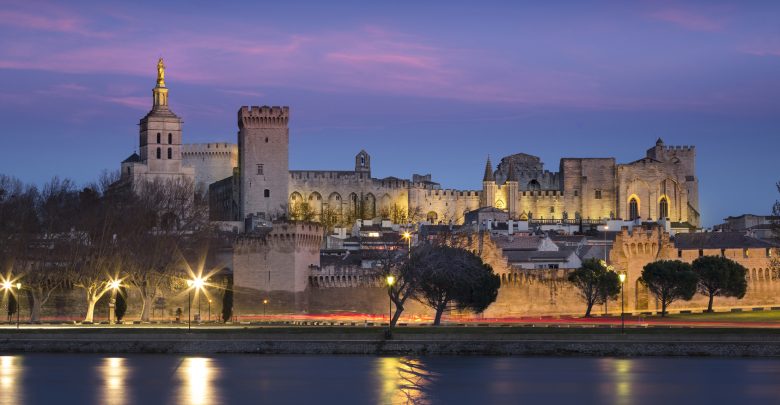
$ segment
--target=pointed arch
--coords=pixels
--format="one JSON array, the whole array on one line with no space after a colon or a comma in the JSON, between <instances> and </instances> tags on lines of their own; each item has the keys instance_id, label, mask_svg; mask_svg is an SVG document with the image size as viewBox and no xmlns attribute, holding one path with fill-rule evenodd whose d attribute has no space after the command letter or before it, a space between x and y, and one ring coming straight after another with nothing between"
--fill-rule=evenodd
<instances>
[{"instance_id":1,"label":"pointed arch","mask_svg":"<svg viewBox=\"0 0 780 405\"><path fill-rule=\"evenodd\" d=\"M632 194L628 199L628 214L629 220L634 220L640 217L640 199L636 194Z\"/></svg>"}]
</instances>

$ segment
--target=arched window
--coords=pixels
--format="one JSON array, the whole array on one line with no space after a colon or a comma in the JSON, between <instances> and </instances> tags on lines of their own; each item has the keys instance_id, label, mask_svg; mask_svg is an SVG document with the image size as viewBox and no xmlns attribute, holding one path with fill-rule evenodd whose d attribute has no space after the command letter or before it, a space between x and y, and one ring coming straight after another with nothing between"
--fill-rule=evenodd
<instances>
[{"instance_id":1,"label":"arched window","mask_svg":"<svg viewBox=\"0 0 780 405\"><path fill-rule=\"evenodd\" d=\"M157 159L161 159L161 148L158 147L156 150L156 157Z\"/></svg>"},{"instance_id":2,"label":"arched window","mask_svg":"<svg viewBox=\"0 0 780 405\"><path fill-rule=\"evenodd\" d=\"M631 198L629 202L629 219L632 220L639 218L639 209L638 200L635 198Z\"/></svg>"},{"instance_id":3,"label":"arched window","mask_svg":"<svg viewBox=\"0 0 780 405\"><path fill-rule=\"evenodd\" d=\"M270 191L269 189L265 189L264 192L264 196L265 198L269 198L270 196Z\"/></svg>"},{"instance_id":4,"label":"arched window","mask_svg":"<svg viewBox=\"0 0 780 405\"><path fill-rule=\"evenodd\" d=\"M161 133L158 132L157 135L157 142L158 144L161 143Z\"/></svg>"},{"instance_id":5,"label":"arched window","mask_svg":"<svg viewBox=\"0 0 780 405\"><path fill-rule=\"evenodd\" d=\"M172 144L172 133L169 133L168 136L168 144Z\"/></svg>"},{"instance_id":6,"label":"arched window","mask_svg":"<svg viewBox=\"0 0 780 405\"><path fill-rule=\"evenodd\" d=\"M168 159L172 159L172 148L169 147L167 151L167 153Z\"/></svg>"},{"instance_id":7,"label":"arched window","mask_svg":"<svg viewBox=\"0 0 780 405\"><path fill-rule=\"evenodd\" d=\"M667 199L665 197L660 200L659 207L659 219L663 219L668 218L669 214L669 208Z\"/></svg>"},{"instance_id":8,"label":"arched window","mask_svg":"<svg viewBox=\"0 0 780 405\"><path fill-rule=\"evenodd\" d=\"M539 182L536 180L532 180L528 183L527 188L530 191L534 191L541 190L541 186Z\"/></svg>"}]
</instances>

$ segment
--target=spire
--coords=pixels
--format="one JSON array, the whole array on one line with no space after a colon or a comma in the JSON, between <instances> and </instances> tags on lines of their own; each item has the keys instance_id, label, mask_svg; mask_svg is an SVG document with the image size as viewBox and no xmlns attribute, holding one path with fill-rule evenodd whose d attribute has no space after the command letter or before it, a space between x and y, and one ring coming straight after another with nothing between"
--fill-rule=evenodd
<instances>
[{"instance_id":1,"label":"spire","mask_svg":"<svg viewBox=\"0 0 780 405\"><path fill-rule=\"evenodd\" d=\"M656 146L663 146L664 144L663 139L659 137L656 143Z\"/></svg>"},{"instance_id":2,"label":"spire","mask_svg":"<svg viewBox=\"0 0 780 405\"><path fill-rule=\"evenodd\" d=\"M492 164L489 156L488 156L486 164L485 171L483 179L483 182L494 181L495 181Z\"/></svg>"},{"instance_id":3,"label":"spire","mask_svg":"<svg viewBox=\"0 0 780 405\"><path fill-rule=\"evenodd\" d=\"M162 57L159 57L157 65L157 82L155 87L153 90L153 110L166 109L168 108L168 89L166 88L164 79L165 77L165 66Z\"/></svg>"}]
</instances>

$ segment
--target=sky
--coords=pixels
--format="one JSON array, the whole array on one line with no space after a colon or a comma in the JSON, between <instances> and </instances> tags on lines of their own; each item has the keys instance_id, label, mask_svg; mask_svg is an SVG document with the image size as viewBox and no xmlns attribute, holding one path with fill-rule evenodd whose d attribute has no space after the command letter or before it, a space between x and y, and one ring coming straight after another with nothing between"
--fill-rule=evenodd
<instances>
[{"instance_id":1,"label":"sky","mask_svg":"<svg viewBox=\"0 0 780 405\"><path fill-rule=\"evenodd\" d=\"M236 114L241 105L287 105L291 107L290 169L352 169L355 155L363 148L371 154L374 177L410 177L412 173L429 173L446 188L479 189L487 155L497 162L503 156L521 152L542 157L546 169L558 171L560 157L614 157L625 163L641 158L660 136L667 145L696 145L702 221L710 227L730 215L748 213L767 214L780 195L774 185L780 178L780 1L563 1L541 2L505 1L293 1L72 1L0 1L0 116L3 145L0 149L0 172L39 184L56 175L87 184L105 169L113 170L137 148L138 121L151 107L157 57L165 57L170 108L184 120L184 143L236 141Z\"/></svg>"}]
</instances>

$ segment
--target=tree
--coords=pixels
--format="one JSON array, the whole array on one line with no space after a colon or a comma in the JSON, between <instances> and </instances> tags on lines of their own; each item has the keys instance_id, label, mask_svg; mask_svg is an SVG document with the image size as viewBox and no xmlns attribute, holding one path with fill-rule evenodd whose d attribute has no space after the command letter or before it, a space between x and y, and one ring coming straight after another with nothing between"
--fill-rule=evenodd
<instances>
[{"instance_id":1,"label":"tree","mask_svg":"<svg viewBox=\"0 0 780 405\"><path fill-rule=\"evenodd\" d=\"M176 282L173 276L188 266L183 253L193 250L205 249L203 240L211 237L213 229L209 224L207 208L203 206L203 199L196 193L193 181L179 180L158 180L141 184L134 194L112 201L122 212L122 218L131 218L132 220L122 222L117 240L123 253L122 260L126 283L139 290L142 302L141 321L148 322L151 318L154 300L161 289L173 289ZM192 256L204 257L203 252L199 251Z\"/></svg>"},{"instance_id":2,"label":"tree","mask_svg":"<svg viewBox=\"0 0 780 405\"><path fill-rule=\"evenodd\" d=\"M662 311L661 312L662 317L666 315L667 307L675 301L680 300L690 300L697 291L698 277L692 270L691 265L681 261L671 260L663 260L650 263L644 267L641 278L642 281L661 304Z\"/></svg>"},{"instance_id":3,"label":"tree","mask_svg":"<svg viewBox=\"0 0 780 405\"><path fill-rule=\"evenodd\" d=\"M464 249L447 246L424 245L417 248L412 255L409 265L415 267L417 282L414 298L423 304L435 310L434 325L440 325L442 316L445 310L454 308L460 310L471 310L478 313L483 311L496 299L500 285L500 278L495 274L490 266L484 263L480 257Z\"/></svg>"},{"instance_id":4,"label":"tree","mask_svg":"<svg viewBox=\"0 0 780 405\"><path fill-rule=\"evenodd\" d=\"M409 252L405 249L400 249L400 244L392 246L385 245L384 249L374 251L368 253L376 260L377 266L381 271L383 282L390 276L394 277L394 282L393 286L388 286L388 294L395 307L395 311L390 321L391 327L396 325L405 308L404 306L407 300L413 295L417 285L417 281L415 268L408 265Z\"/></svg>"},{"instance_id":5,"label":"tree","mask_svg":"<svg viewBox=\"0 0 780 405\"><path fill-rule=\"evenodd\" d=\"M7 311L8 321L10 322L12 318L16 313L19 310L18 305L18 301L16 295L17 294L11 293L9 295L8 293L7 307Z\"/></svg>"},{"instance_id":6,"label":"tree","mask_svg":"<svg viewBox=\"0 0 780 405\"><path fill-rule=\"evenodd\" d=\"M299 201L292 204L290 212L290 219L294 221L312 222L316 220L317 215L308 202L304 201Z\"/></svg>"},{"instance_id":7,"label":"tree","mask_svg":"<svg viewBox=\"0 0 780 405\"><path fill-rule=\"evenodd\" d=\"M233 279L232 275L226 275L227 281L223 297L222 310L222 316L223 322L227 322L231 320L233 312Z\"/></svg>"},{"instance_id":8,"label":"tree","mask_svg":"<svg viewBox=\"0 0 780 405\"><path fill-rule=\"evenodd\" d=\"M127 302L126 298L127 294L126 288L122 287L117 290L116 295L115 307L114 309L115 319L117 323L121 322L127 310Z\"/></svg>"},{"instance_id":9,"label":"tree","mask_svg":"<svg viewBox=\"0 0 780 405\"><path fill-rule=\"evenodd\" d=\"M603 304L610 300L616 299L620 292L621 287L618 273L609 270L603 263L597 259L588 259L582 262L582 266L569 274L568 279L577 289L580 296L586 303L586 308L585 317L590 317L593 306Z\"/></svg>"},{"instance_id":10,"label":"tree","mask_svg":"<svg viewBox=\"0 0 780 405\"><path fill-rule=\"evenodd\" d=\"M746 279L747 269L738 263L725 257L713 256L704 256L695 260L692 264L692 271L698 275L698 292L709 297L707 312L712 312L713 308L713 301L715 296L732 297L740 299L745 296L747 289L747 281Z\"/></svg>"}]
</instances>

